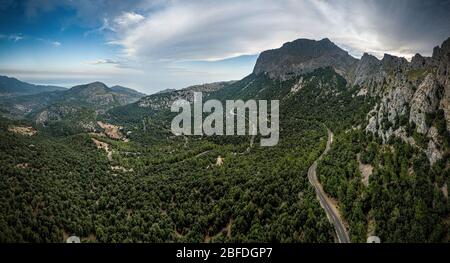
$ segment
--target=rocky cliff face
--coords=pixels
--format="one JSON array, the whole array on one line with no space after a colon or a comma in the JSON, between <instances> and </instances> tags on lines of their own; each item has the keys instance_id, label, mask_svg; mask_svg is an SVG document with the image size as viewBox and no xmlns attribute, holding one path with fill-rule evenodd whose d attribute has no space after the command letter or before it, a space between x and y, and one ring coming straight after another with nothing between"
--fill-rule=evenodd
<instances>
[{"instance_id":1,"label":"rocky cliff face","mask_svg":"<svg viewBox=\"0 0 450 263\"><path fill-rule=\"evenodd\" d=\"M449 96L450 92L449 69L449 51L450 41L446 40L441 47L435 47L432 57L426 57L416 54L409 62L402 58L387 55L380 61L367 55L363 56L356 66L352 84L360 86L366 92L361 94L371 96L377 96L381 98L379 102L368 116L367 132L371 132L380 136L385 143L393 136L401 138L405 141L422 148L432 164L444 156L445 138L449 136L450 121ZM435 128L441 123L445 123L446 129L441 127Z\"/></svg>"},{"instance_id":2,"label":"rocky cliff face","mask_svg":"<svg viewBox=\"0 0 450 263\"><path fill-rule=\"evenodd\" d=\"M428 129L426 122L426 115L436 111L438 107L443 94L443 88L439 84L433 74L429 73L426 77L424 81L420 84L411 101L410 116L409 121L415 123L417 128L417 132L423 134L427 133Z\"/></svg>"},{"instance_id":3,"label":"rocky cliff face","mask_svg":"<svg viewBox=\"0 0 450 263\"><path fill-rule=\"evenodd\" d=\"M435 73L438 81L440 85L444 86L444 94L439 106L439 107L443 109L445 114L445 118L447 123L447 128L450 128L450 37L439 47L435 47L433 51L432 60L436 69Z\"/></svg>"},{"instance_id":4,"label":"rocky cliff face","mask_svg":"<svg viewBox=\"0 0 450 263\"><path fill-rule=\"evenodd\" d=\"M409 62L404 58L385 54L381 60L369 54L365 53L359 60L354 58L327 39L317 41L304 39L300 39L284 44L281 48L262 52L258 59L253 72L256 75L264 74L275 79L286 79L299 75L311 72L319 68L330 67L345 78L349 87L360 87L357 96L368 96L376 98L378 102L367 117L368 123L365 130L379 136L385 143L394 137L398 137L409 143L421 148L427 155L432 164L443 157L447 147L445 137L449 137L450 125L450 38L440 46L433 49L433 57L424 57L417 53ZM298 88L293 86L294 92Z\"/></svg>"},{"instance_id":5,"label":"rocky cliff face","mask_svg":"<svg viewBox=\"0 0 450 263\"><path fill-rule=\"evenodd\" d=\"M382 82L382 81L385 76L381 70L381 61L376 58L376 57L371 55L367 53L364 53L360 60L357 64L355 69L353 73L353 85L361 85L366 79L370 79L378 83Z\"/></svg>"},{"instance_id":6,"label":"rocky cliff face","mask_svg":"<svg viewBox=\"0 0 450 263\"><path fill-rule=\"evenodd\" d=\"M262 52L257 60L253 73L257 75L262 74L266 74L273 78L278 78L285 79L294 75L298 75L311 72L318 68L331 67L346 78L357 60L337 46L328 39L324 39L317 41L306 39L299 39L285 44L281 48Z\"/></svg>"}]
</instances>

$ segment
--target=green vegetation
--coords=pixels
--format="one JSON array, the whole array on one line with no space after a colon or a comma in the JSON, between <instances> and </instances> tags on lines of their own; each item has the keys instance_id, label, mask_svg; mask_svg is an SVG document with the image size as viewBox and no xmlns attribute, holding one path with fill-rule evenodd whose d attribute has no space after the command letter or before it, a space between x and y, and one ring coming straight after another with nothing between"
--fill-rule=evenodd
<instances>
[{"instance_id":1,"label":"green vegetation","mask_svg":"<svg viewBox=\"0 0 450 263\"><path fill-rule=\"evenodd\" d=\"M270 79L263 75L251 75L216 92L204 99L280 99L281 134L279 145L261 149L258 136L253 147L249 146L250 136L174 137L169 129L173 114L167 110L157 111L131 104L115 107L98 116L92 108L84 107L44 126L37 126L38 132L35 136L24 136L7 130L12 125L33 126L31 122L0 119L0 242L61 242L71 234L79 236L86 242L334 242L334 232L307 179L308 168L325 148L328 127L335 133L335 140L330 151L319 163L317 172L325 191L339 202L339 209L350 227L350 235L353 242L365 242L368 234L379 235L383 242L449 241L448 227L450 207L443 190L450 183L446 157L431 167L423 152L416 147L394 140L383 146L380 139L362 131L367 124L366 116L378 99L357 95L358 87L349 88L344 78L328 67L284 81ZM114 140L100 134L90 134L78 124L94 123L98 120L121 126L129 141ZM403 125L419 145L426 143L406 114L396 119L394 123L383 121L382 126ZM427 123L436 127L443 140L449 140L442 112L427 116ZM367 186L360 166L372 168Z\"/></svg>"},{"instance_id":2,"label":"green vegetation","mask_svg":"<svg viewBox=\"0 0 450 263\"><path fill-rule=\"evenodd\" d=\"M309 185L306 175L308 166L319 154L323 147L324 130L319 124L293 120L285 122L282 142L277 147L269 148L254 147L248 152L241 152L247 145L219 145L203 138L190 138L185 148L182 141L175 140L151 146L131 142L127 143L96 137L100 140L109 143L114 151L112 163L108 161L104 152L97 150L88 135L81 134L58 138L49 137L45 134L28 137L7 132L8 121L3 120L1 132L1 178L0 189L1 195L0 240L4 242L61 242L66 235L77 234L85 242L138 242L161 242L165 241L188 242L243 242L254 241L297 242L331 242L333 231L317 201L313 190ZM215 165L219 155L225 159L223 165ZM124 170L113 170L112 166L123 166Z\"/></svg>"}]
</instances>

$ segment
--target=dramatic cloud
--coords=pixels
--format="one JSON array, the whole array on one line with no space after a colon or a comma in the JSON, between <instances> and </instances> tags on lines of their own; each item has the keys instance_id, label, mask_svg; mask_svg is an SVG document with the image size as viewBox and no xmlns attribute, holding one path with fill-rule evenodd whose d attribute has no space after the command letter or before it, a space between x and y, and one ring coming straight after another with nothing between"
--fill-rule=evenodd
<instances>
[{"instance_id":1,"label":"dramatic cloud","mask_svg":"<svg viewBox=\"0 0 450 263\"><path fill-rule=\"evenodd\" d=\"M132 86L148 93L167 88L179 88L193 84L232 79L240 79L251 72L258 54L265 50L280 47L283 43L300 38L321 39L327 37L354 56L359 58L365 51L380 57L386 53L409 58L416 53L431 56L433 47L440 44L450 36L450 0L238 0L76 0L2 0L0 7L0 72L14 72L35 77L41 74L49 79L54 72L54 78L62 79L66 76L75 82L73 72L88 72L91 79L97 74L99 81ZM22 70L31 70L40 69L34 74ZM75 74L83 81L85 74Z\"/></svg>"},{"instance_id":2,"label":"dramatic cloud","mask_svg":"<svg viewBox=\"0 0 450 263\"><path fill-rule=\"evenodd\" d=\"M145 18L134 13L123 14L115 19L116 24L120 25L118 34L112 43L119 44L127 56L155 60L217 60L245 54L255 54L267 49L279 47L282 43L302 37L317 39L327 37L349 50L354 56L360 56L364 52L370 52L380 57L385 53L410 57L418 51L429 55L433 47L443 41L450 33L450 1L444 1L320 1L314 0L292 1L265 1L251 0L249 1L171 1L162 8L147 14Z\"/></svg>"}]
</instances>

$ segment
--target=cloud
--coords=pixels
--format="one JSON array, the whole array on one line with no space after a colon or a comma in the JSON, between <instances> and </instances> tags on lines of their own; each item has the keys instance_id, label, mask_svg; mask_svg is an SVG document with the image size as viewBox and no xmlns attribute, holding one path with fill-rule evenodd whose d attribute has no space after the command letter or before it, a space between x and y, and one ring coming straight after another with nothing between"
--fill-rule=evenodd
<instances>
[{"instance_id":1,"label":"cloud","mask_svg":"<svg viewBox=\"0 0 450 263\"><path fill-rule=\"evenodd\" d=\"M0 39L5 39L15 42L17 42L24 39L25 37L21 34L14 34L8 35L0 34Z\"/></svg>"},{"instance_id":2,"label":"cloud","mask_svg":"<svg viewBox=\"0 0 450 263\"><path fill-rule=\"evenodd\" d=\"M19 41L25 38L23 36L19 34L20 35L10 35L9 38L10 39L14 41L15 42Z\"/></svg>"},{"instance_id":3,"label":"cloud","mask_svg":"<svg viewBox=\"0 0 450 263\"><path fill-rule=\"evenodd\" d=\"M0 41L20 42L24 39L36 41L39 36L48 47L58 47L67 42L78 52L84 54L79 59L84 61L92 59L91 52L98 56L115 59L100 59L88 62L70 62L55 56L46 58L45 63L86 70L117 80L122 80L147 89L179 88L191 84L230 79L238 79L251 72L256 57L262 51L279 47L284 43L299 38L321 39L327 37L354 56L359 57L365 51L380 57L385 53L409 57L417 53L431 56L432 48L450 36L450 0L348 0L344 1L332 0L226 0L129 0L27 0L21 1L3 0L0 10L0 24L10 26L0 33ZM78 28L85 30L84 36L92 37L78 42L71 40L84 37L75 30L58 30ZM40 64L30 64L26 60L23 67L46 67ZM0 61L12 65L18 62L14 59ZM49 39L57 36L60 42ZM247 60L243 55L252 55ZM49 27L48 21L55 25ZM49 50L43 49L44 54Z\"/></svg>"},{"instance_id":4,"label":"cloud","mask_svg":"<svg viewBox=\"0 0 450 263\"><path fill-rule=\"evenodd\" d=\"M52 44L52 46L56 48L61 46L61 43L57 41L54 41L50 44Z\"/></svg>"},{"instance_id":5,"label":"cloud","mask_svg":"<svg viewBox=\"0 0 450 263\"><path fill-rule=\"evenodd\" d=\"M110 59L99 59L94 61L88 62L88 64L95 65L110 64L115 65L119 65L120 63L119 61Z\"/></svg>"},{"instance_id":6,"label":"cloud","mask_svg":"<svg viewBox=\"0 0 450 263\"><path fill-rule=\"evenodd\" d=\"M111 32L115 32L115 30L111 25L110 27L109 19L104 17L102 25L98 27L91 30L86 31L83 36L86 37L92 34L97 34Z\"/></svg>"},{"instance_id":7,"label":"cloud","mask_svg":"<svg viewBox=\"0 0 450 263\"><path fill-rule=\"evenodd\" d=\"M152 64L150 63L144 65L131 60L120 58L121 59L100 58L102 59L97 59L92 61L88 61L83 64L97 66L104 66L104 68L113 68L119 71L130 72L142 72L145 66L148 66ZM162 64L158 64L159 68L160 67L164 66Z\"/></svg>"},{"instance_id":8,"label":"cloud","mask_svg":"<svg viewBox=\"0 0 450 263\"><path fill-rule=\"evenodd\" d=\"M62 44L58 41L54 41L46 39L40 38L38 38L26 37L21 34L14 34L8 35L0 34L0 39L6 39L11 41L16 42L26 39L30 40L36 40L52 46L56 48L60 47Z\"/></svg>"},{"instance_id":9,"label":"cloud","mask_svg":"<svg viewBox=\"0 0 450 263\"><path fill-rule=\"evenodd\" d=\"M55 41L47 39L41 38L36 38L36 40L41 42L47 45L49 45L55 48L57 48L61 46L62 45L59 41Z\"/></svg>"},{"instance_id":10,"label":"cloud","mask_svg":"<svg viewBox=\"0 0 450 263\"><path fill-rule=\"evenodd\" d=\"M92 29L85 32L85 36L95 33L105 34L108 43L119 45L126 56L146 60L217 60L247 54L256 54L267 49L279 47L285 42L302 37L315 39L328 38L347 49L355 56L359 56L364 52L370 52L380 57L385 53L410 56L417 52L429 55L433 46L441 43L450 33L450 0L395 0L350 0L346 1L328 0L282 0L278 1L258 0L239 1L235 0L222 1L216 0L135 0L126 1L118 0L82 0L78 1L66 0L27 0L23 2L25 16L33 17L62 8L73 10L76 17L67 20Z\"/></svg>"},{"instance_id":11,"label":"cloud","mask_svg":"<svg viewBox=\"0 0 450 263\"><path fill-rule=\"evenodd\" d=\"M266 1L250 0L248 1L170 1L164 7L142 15L134 13L123 13L114 19L117 34L110 43L119 45L125 55L131 58L158 61L203 60L217 60L247 54L256 54L264 50L280 47L285 42L303 37L317 39L327 37L348 50L355 56L359 56L365 51L381 57L385 53L409 57L418 52L430 54L433 47L450 35L450 10L449 1L362 1L358 0L346 1L303 0L299 1Z\"/></svg>"},{"instance_id":12,"label":"cloud","mask_svg":"<svg viewBox=\"0 0 450 263\"><path fill-rule=\"evenodd\" d=\"M137 24L143 20L145 19L145 17L141 15L134 12L123 12L122 14L114 19L114 21L117 26L127 28Z\"/></svg>"},{"instance_id":13,"label":"cloud","mask_svg":"<svg viewBox=\"0 0 450 263\"><path fill-rule=\"evenodd\" d=\"M162 0L129 0L125 1L121 0L52 0L24 0L22 4L24 11L25 18L34 18L59 9L69 10L74 11L74 17L70 16L69 15L67 23L72 23L81 24L88 27L96 27L102 24L104 18L117 17L125 11L130 12L134 10L151 10L168 1Z\"/></svg>"},{"instance_id":14,"label":"cloud","mask_svg":"<svg viewBox=\"0 0 450 263\"><path fill-rule=\"evenodd\" d=\"M105 17L106 18L103 18L101 26L98 27L91 30L89 30L84 33L84 37L86 37L93 33L98 33L98 34L102 33L104 34L108 33L115 32L125 29L129 29L133 26L137 24L144 19L144 17L134 12L122 12L122 14L114 18L114 21L111 23L109 18Z\"/></svg>"}]
</instances>

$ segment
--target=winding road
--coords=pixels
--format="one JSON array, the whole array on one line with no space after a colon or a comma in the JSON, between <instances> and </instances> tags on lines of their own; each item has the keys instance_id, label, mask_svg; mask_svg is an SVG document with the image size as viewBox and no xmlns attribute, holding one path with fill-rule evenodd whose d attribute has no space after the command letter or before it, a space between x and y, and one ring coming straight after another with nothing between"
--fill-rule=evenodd
<instances>
[{"instance_id":1,"label":"winding road","mask_svg":"<svg viewBox=\"0 0 450 263\"><path fill-rule=\"evenodd\" d=\"M330 150L333 139L333 133L327 128L328 134L328 138L325 150L321 155L310 167L308 171L308 177L309 181L315 189L316 194L322 207L325 211L328 218L333 225L338 239L339 243L351 243L346 229L343 223L342 219L338 210L333 204L327 195L324 191L322 186L319 182L316 174L318 160L319 160Z\"/></svg>"}]
</instances>

